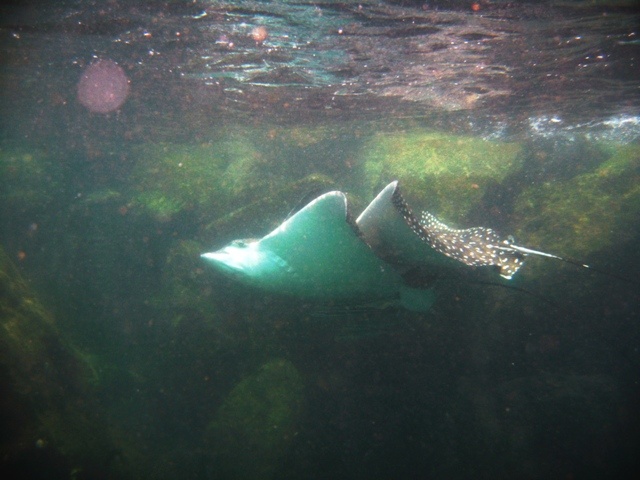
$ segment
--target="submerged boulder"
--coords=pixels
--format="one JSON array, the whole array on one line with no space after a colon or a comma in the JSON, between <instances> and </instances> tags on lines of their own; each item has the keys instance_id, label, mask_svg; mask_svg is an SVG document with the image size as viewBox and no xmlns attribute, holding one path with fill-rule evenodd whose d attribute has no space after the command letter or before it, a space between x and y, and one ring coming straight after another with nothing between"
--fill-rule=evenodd
<instances>
[{"instance_id":1,"label":"submerged boulder","mask_svg":"<svg viewBox=\"0 0 640 480\"><path fill-rule=\"evenodd\" d=\"M73 477L72 470L90 471L98 466L106 471L112 470L113 452L118 450L105 423L92 391L93 378L91 369L78 352L59 332L53 318L30 290L15 267L0 247L0 361L0 385L2 408L0 427L3 433L0 442L0 472L7 471L25 479L32 470L31 463L38 459L46 463L39 468L59 470Z\"/></svg>"},{"instance_id":2,"label":"submerged boulder","mask_svg":"<svg viewBox=\"0 0 640 480\"><path fill-rule=\"evenodd\" d=\"M538 184L522 192L516 202L515 211L520 220L516 238L526 238L529 245L542 246L549 251L560 252L567 257L586 258L595 252L631 241L639 232L633 228L640 213L640 148L636 145L604 147L609 158L593 169L569 179Z\"/></svg>"},{"instance_id":3,"label":"submerged boulder","mask_svg":"<svg viewBox=\"0 0 640 480\"><path fill-rule=\"evenodd\" d=\"M151 298L150 303L166 315L170 315L173 326L178 325L185 316L195 316L199 319L213 322L218 316L209 298L210 291L203 279L205 272L199 255L204 251L204 247L197 242L190 240L181 240L172 246L163 262L161 278L161 286Z\"/></svg>"},{"instance_id":4,"label":"submerged boulder","mask_svg":"<svg viewBox=\"0 0 640 480\"><path fill-rule=\"evenodd\" d=\"M237 134L198 145L160 143L140 146L137 150L137 160L130 179L131 205L137 211L142 211L159 221L166 222L186 212L207 213L226 210L232 202L249 199L257 188L265 184L265 177L260 168L260 153L256 150L248 136Z\"/></svg>"},{"instance_id":5,"label":"submerged boulder","mask_svg":"<svg viewBox=\"0 0 640 480\"><path fill-rule=\"evenodd\" d=\"M284 220L288 213L303 207L317 196L336 188L334 181L325 175L317 174L312 174L298 180L292 181L284 186L267 189L261 191L262 196L255 201L244 204L232 209L228 213L218 216L204 227L202 237L203 242L208 245L214 239L220 247L226 242L237 238L239 233L255 235L258 231L266 233Z\"/></svg>"},{"instance_id":6,"label":"submerged boulder","mask_svg":"<svg viewBox=\"0 0 640 480\"><path fill-rule=\"evenodd\" d=\"M224 230L222 224L235 222L239 217L242 222L263 218L271 206L280 215L286 215L294 202L320 185L331 184L331 168L319 164L318 158L321 154L328 155L323 147L327 144L309 133L285 134L284 130L247 129L221 132L206 143L197 144L163 143L140 145L135 152L136 162L129 178L125 195L128 199L127 207L130 213L161 223L169 223L186 218L207 222L215 221L220 230Z\"/></svg>"},{"instance_id":7,"label":"submerged boulder","mask_svg":"<svg viewBox=\"0 0 640 480\"><path fill-rule=\"evenodd\" d=\"M474 137L457 136L443 133L416 130L403 133L380 133L371 137L362 150L361 174L364 182L362 196L366 199L378 193L379 189L391 180L398 179L405 192L423 200L423 207L452 222L461 221L482 198L490 186L500 183L511 173L521 167L520 144L492 141Z\"/></svg>"},{"instance_id":8,"label":"submerged boulder","mask_svg":"<svg viewBox=\"0 0 640 480\"><path fill-rule=\"evenodd\" d=\"M304 398L304 389L302 377L292 363L286 360L274 360L263 365L258 372L243 379L232 390L219 408L215 418L209 426L208 435L213 451L215 471L214 478L237 479L272 479L297 432L303 410Z\"/></svg>"}]
</instances>

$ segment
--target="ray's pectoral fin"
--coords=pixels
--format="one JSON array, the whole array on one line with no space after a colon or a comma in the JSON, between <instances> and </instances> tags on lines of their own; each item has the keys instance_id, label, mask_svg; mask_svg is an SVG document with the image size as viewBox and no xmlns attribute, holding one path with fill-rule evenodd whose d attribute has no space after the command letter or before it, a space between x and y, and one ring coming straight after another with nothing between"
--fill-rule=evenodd
<instances>
[{"instance_id":1,"label":"ray's pectoral fin","mask_svg":"<svg viewBox=\"0 0 640 480\"><path fill-rule=\"evenodd\" d=\"M374 200L358 218L357 222L367 241L380 257L399 268L406 280L407 274L415 274L417 266L418 273L436 275L442 267L449 269L458 267L462 264L474 267L496 267L503 278L510 279L522 267L527 256L531 255L554 259L618 279L629 283L640 284L637 280L632 279L610 272L597 269L583 262L522 246L516 245L511 237L501 238L492 228L480 227L465 229L453 229L428 212L423 212L419 220L402 196L397 181L389 184Z\"/></svg>"},{"instance_id":2,"label":"ray's pectoral fin","mask_svg":"<svg viewBox=\"0 0 640 480\"><path fill-rule=\"evenodd\" d=\"M466 229L454 229L449 227L428 212L423 212L421 219L414 231L435 250L466 265L478 267L487 266L494 266L498 268L501 276L509 280L523 266L525 256L523 252L509 247L512 243L508 240L502 240L494 230L484 227L477 227Z\"/></svg>"},{"instance_id":3,"label":"ray's pectoral fin","mask_svg":"<svg viewBox=\"0 0 640 480\"><path fill-rule=\"evenodd\" d=\"M431 272L443 269L457 269L463 264L476 267L494 266L498 268L501 276L510 279L523 264L525 253L512 248L505 248L506 244L492 229L481 227L466 229L452 229L426 211L419 220L402 196L397 180L388 185L369 205L356 221L367 241L378 254L392 264L408 270L420 266Z\"/></svg>"},{"instance_id":4,"label":"ray's pectoral fin","mask_svg":"<svg viewBox=\"0 0 640 480\"><path fill-rule=\"evenodd\" d=\"M243 282L273 292L305 299L355 304L379 301L399 302L403 285L401 276L389 265L376 255L363 239L361 233L348 215L346 196L341 192L333 191L318 197L260 240L249 242L236 241L220 250L201 255L218 270Z\"/></svg>"}]
</instances>

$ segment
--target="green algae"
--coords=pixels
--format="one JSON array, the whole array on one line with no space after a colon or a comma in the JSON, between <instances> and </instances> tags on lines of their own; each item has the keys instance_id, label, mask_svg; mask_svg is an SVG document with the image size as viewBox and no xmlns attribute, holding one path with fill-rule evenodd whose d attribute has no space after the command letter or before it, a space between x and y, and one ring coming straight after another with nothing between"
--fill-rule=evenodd
<instances>
[{"instance_id":1,"label":"green algae","mask_svg":"<svg viewBox=\"0 0 640 480\"><path fill-rule=\"evenodd\" d=\"M294 181L282 187L273 187L261 191L262 196L254 201L232 209L227 213L217 217L204 228L204 234L207 239L219 236L231 235L236 232L242 231L254 233L265 229L267 225L275 226L284 219L291 209L291 205L303 198L310 192L325 192L335 187L335 182L327 176L319 174L311 174L301 179Z\"/></svg>"},{"instance_id":2,"label":"green algae","mask_svg":"<svg viewBox=\"0 0 640 480\"><path fill-rule=\"evenodd\" d=\"M208 433L213 445L213 452L217 462L219 478L252 479L266 479L273 478L279 463L283 458L297 430L304 404L304 388L302 378L293 364L285 360L273 360L263 365L258 372L243 379L233 388L218 410L215 419L210 423Z\"/></svg>"},{"instance_id":3,"label":"green algae","mask_svg":"<svg viewBox=\"0 0 640 480\"><path fill-rule=\"evenodd\" d=\"M344 166L345 159L340 157L348 147L355 148L355 144L339 141L341 133L328 127L313 127L295 126L287 128L270 126L221 129L207 142L196 145L172 143L143 144L134 149L135 165L128 181L132 212L139 212L160 220L171 220L187 212L200 219L209 218L219 218L244 206L258 202L273 195L292 183L314 175L331 177Z\"/></svg>"},{"instance_id":4,"label":"green algae","mask_svg":"<svg viewBox=\"0 0 640 480\"><path fill-rule=\"evenodd\" d=\"M109 188L105 188L91 192L85 197L81 203L85 205L98 204L107 204L115 201L119 201L122 196L120 192L116 190Z\"/></svg>"},{"instance_id":5,"label":"green algae","mask_svg":"<svg viewBox=\"0 0 640 480\"><path fill-rule=\"evenodd\" d=\"M511 173L521 167L520 155L521 149L520 144L492 141L476 138L421 131L411 131L402 133L379 133L366 142L362 152L361 169L358 173L364 183L363 196L368 197L376 194L380 187L397 178L405 191L425 201L424 207L449 220L460 221L478 203L490 186L501 182Z\"/></svg>"},{"instance_id":6,"label":"green algae","mask_svg":"<svg viewBox=\"0 0 640 480\"><path fill-rule=\"evenodd\" d=\"M0 247L0 352L0 377L3 381L3 405L15 412L20 412L17 418L19 422L11 426L11 435L4 435L0 444L0 451L5 461L34 445L51 449L66 459L70 465L79 466L93 464L106 465L106 457L113 448L109 433L90 394L92 377L89 367L85 364L75 348L59 333L53 318L30 290L15 267Z\"/></svg>"},{"instance_id":7,"label":"green algae","mask_svg":"<svg viewBox=\"0 0 640 480\"><path fill-rule=\"evenodd\" d=\"M142 146L137 149L138 160L131 176L131 184L138 192L134 197L134 207L142 207L148 214L162 221L169 220L179 212L215 202L220 188L220 178L223 172L223 161L212 144L196 145L151 144Z\"/></svg>"},{"instance_id":8,"label":"green algae","mask_svg":"<svg viewBox=\"0 0 640 480\"><path fill-rule=\"evenodd\" d=\"M14 362L15 367L28 372L37 370L39 358L46 353L46 339L54 339L57 334L52 317L30 291L17 270L6 255L4 249L0 248L0 276L2 299L0 306L0 317L2 321L2 338L3 352L11 352L5 359Z\"/></svg>"},{"instance_id":9,"label":"green algae","mask_svg":"<svg viewBox=\"0 0 640 480\"><path fill-rule=\"evenodd\" d=\"M161 221L168 221L183 212L192 211L198 213L215 211L225 208L231 201L240 199L244 196L251 198L254 191L264 183L264 176L259 172L260 156L248 137L237 134L224 139L198 145L180 144L149 144L138 147L136 153L137 161L131 176L130 183L133 194L132 206L142 210Z\"/></svg>"},{"instance_id":10,"label":"green algae","mask_svg":"<svg viewBox=\"0 0 640 480\"><path fill-rule=\"evenodd\" d=\"M526 238L528 243L569 256L583 258L595 252L632 240L637 233L630 226L635 224L640 213L640 148L636 145L619 146L605 145L610 157L595 169L565 181L553 181L527 189L521 193L516 203L516 213L521 218L517 232L518 238Z\"/></svg>"},{"instance_id":11,"label":"green algae","mask_svg":"<svg viewBox=\"0 0 640 480\"><path fill-rule=\"evenodd\" d=\"M170 221L187 207L187 202L179 198L168 196L157 190L143 192L136 197L134 203L143 206L146 213L156 220L162 223Z\"/></svg>"}]
</instances>

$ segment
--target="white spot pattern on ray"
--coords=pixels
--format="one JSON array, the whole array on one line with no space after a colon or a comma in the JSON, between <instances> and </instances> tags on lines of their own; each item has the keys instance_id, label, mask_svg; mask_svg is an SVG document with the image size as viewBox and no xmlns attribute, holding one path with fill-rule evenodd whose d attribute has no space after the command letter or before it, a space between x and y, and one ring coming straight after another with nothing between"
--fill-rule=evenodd
<instances>
[{"instance_id":1,"label":"white spot pattern on ray","mask_svg":"<svg viewBox=\"0 0 640 480\"><path fill-rule=\"evenodd\" d=\"M424 211L420 220L416 218L411 209L400 194L397 188L393 196L393 203L410 227L420 238L431 246L434 250L469 266L485 266L494 265L500 268L500 275L509 280L524 263L524 254L509 248L510 242L506 240L502 240L494 230L484 227L478 227L466 229L453 229L439 220L433 215Z\"/></svg>"}]
</instances>

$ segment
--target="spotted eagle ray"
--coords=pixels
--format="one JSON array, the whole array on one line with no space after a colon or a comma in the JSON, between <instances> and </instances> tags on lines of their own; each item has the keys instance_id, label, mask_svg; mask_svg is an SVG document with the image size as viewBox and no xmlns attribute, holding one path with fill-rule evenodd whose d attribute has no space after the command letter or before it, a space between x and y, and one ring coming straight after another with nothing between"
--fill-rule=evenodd
<instances>
[{"instance_id":1,"label":"spotted eagle ray","mask_svg":"<svg viewBox=\"0 0 640 480\"><path fill-rule=\"evenodd\" d=\"M565 260L561 257L515 245L510 238L503 239L491 228L452 229L426 211L418 220L400 193L398 182L394 181L385 187L354 222L350 215L345 194L339 191L328 192L313 200L270 233L258 240L237 240L217 251L201 254L213 267L243 283L268 291L304 299L351 305L383 303L399 305L410 310L427 311L435 299L432 285L415 289L402 275L414 268L437 272L467 267L494 267L504 279L510 279L522 266L527 255L540 255Z\"/></svg>"},{"instance_id":2,"label":"spotted eagle ray","mask_svg":"<svg viewBox=\"0 0 640 480\"><path fill-rule=\"evenodd\" d=\"M346 196L343 192L333 191L316 198L270 233L260 240L237 240L217 251L203 254L202 257L218 270L244 283L272 292L310 300L324 301L348 305L359 305L380 302L398 302L406 308L414 310L428 310L433 302L434 296L432 289L414 289L404 283L399 272L374 253L359 229L348 213Z\"/></svg>"},{"instance_id":3,"label":"spotted eagle ray","mask_svg":"<svg viewBox=\"0 0 640 480\"><path fill-rule=\"evenodd\" d=\"M494 266L498 268L501 276L509 280L523 264L525 253L542 253L514 246L509 239L501 240L498 234L490 228L480 227L465 229L452 229L428 212L423 212L419 220L402 196L396 180L385 187L356 220L367 242L376 253L393 265L410 267L421 266L442 269L459 267L460 263L474 267Z\"/></svg>"}]
</instances>

